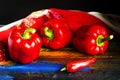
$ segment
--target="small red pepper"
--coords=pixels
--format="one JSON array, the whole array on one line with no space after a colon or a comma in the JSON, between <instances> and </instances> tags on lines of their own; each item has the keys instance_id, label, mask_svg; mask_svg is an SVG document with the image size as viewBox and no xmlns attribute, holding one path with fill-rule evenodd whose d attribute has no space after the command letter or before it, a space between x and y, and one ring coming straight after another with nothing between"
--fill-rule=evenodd
<instances>
[{"instance_id":1,"label":"small red pepper","mask_svg":"<svg viewBox=\"0 0 120 80\"><path fill-rule=\"evenodd\" d=\"M33 61L38 58L40 52L41 44L42 46L42 41L40 37L36 32L36 30L32 28L29 28L25 30L21 29L14 29L9 36L8 41L8 47L11 58L15 61L18 62L25 64L29 63Z\"/></svg>"},{"instance_id":2,"label":"small red pepper","mask_svg":"<svg viewBox=\"0 0 120 80\"><path fill-rule=\"evenodd\" d=\"M81 69L91 65L92 64L96 61L96 58L85 58L87 59L75 60L71 61L67 63L65 67L60 70L63 71L67 70L69 72L75 72Z\"/></svg>"},{"instance_id":3,"label":"small red pepper","mask_svg":"<svg viewBox=\"0 0 120 80\"><path fill-rule=\"evenodd\" d=\"M43 26L44 27L41 27L40 31L40 35L43 41L43 45L50 48L55 49L59 49L66 46L68 43L69 45L70 40L71 42L72 37L72 33L67 24L66 24L60 20L55 19L51 19L46 22L45 23Z\"/></svg>"},{"instance_id":4,"label":"small red pepper","mask_svg":"<svg viewBox=\"0 0 120 80\"><path fill-rule=\"evenodd\" d=\"M85 52L85 53L93 55L102 54L107 50L109 42L108 40L111 40L113 37L113 35L108 35L108 31L106 30L108 30L105 26L97 25L93 25L89 26L85 26L81 27L76 31L76 35L73 39L72 41L74 46L77 50L81 52Z\"/></svg>"},{"instance_id":5,"label":"small red pepper","mask_svg":"<svg viewBox=\"0 0 120 80\"><path fill-rule=\"evenodd\" d=\"M68 10L55 8L51 8L50 7L49 12L53 13L57 13L58 15L58 12L60 16L57 17L60 18L64 18L66 22L70 27L73 32L75 32L79 27L89 25L97 24L101 25L105 25L101 20L97 18L92 15L91 15L84 11L72 10Z\"/></svg>"}]
</instances>

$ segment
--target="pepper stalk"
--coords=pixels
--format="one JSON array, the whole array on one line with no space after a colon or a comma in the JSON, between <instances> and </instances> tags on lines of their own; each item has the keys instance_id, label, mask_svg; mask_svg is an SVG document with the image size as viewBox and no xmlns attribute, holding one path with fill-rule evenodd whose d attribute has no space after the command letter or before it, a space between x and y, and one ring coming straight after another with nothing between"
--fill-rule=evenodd
<instances>
[{"instance_id":1,"label":"pepper stalk","mask_svg":"<svg viewBox=\"0 0 120 80\"><path fill-rule=\"evenodd\" d=\"M50 40L52 40L54 38L54 34L53 30L48 28L49 27L45 27L44 29L44 33L46 37Z\"/></svg>"},{"instance_id":2,"label":"pepper stalk","mask_svg":"<svg viewBox=\"0 0 120 80\"><path fill-rule=\"evenodd\" d=\"M34 34L36 31L34 28L28 28L23 32L25 33L21 34L21 37L24 39L30 39L31 37L30 33Z\"/></svg>"},{"instance_id":3,"label":"pepper stalk","mask_svg":"<svg viewBox=\"0 0 120 80\"><path fill-rule=\"evenodd\" d=\"M96 40L97 47L98 46L103 46L104 42L108 40L112 40L114 36L113 35L109 35L109 36L105 38L101 35L100 34Z\"/></svg>"}]
</instances>

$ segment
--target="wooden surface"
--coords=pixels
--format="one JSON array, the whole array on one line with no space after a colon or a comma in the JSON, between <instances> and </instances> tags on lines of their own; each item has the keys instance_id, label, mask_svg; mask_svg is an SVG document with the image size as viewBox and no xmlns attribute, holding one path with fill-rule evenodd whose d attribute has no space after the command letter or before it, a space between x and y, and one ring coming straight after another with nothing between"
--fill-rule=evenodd
<instances>
[{"instance_id":1,"label":"wooden surface","mask_svg":"<svg viewBox=\"0 0 120 80\"><path fill-rule=\"evenodd\" d=\"M5 73L1 73L0 71L0 75L8 75L13 77L14 79L15 80L119 80L120 78L120 47L120 39L119 35L117 36L115 36L113 40L110 41L108 49L103 55L98 55L94 56L88 55L84 53L81 53L75 50L71 47L67 48L64 48L60 50L54 50L54 51L49 49L45 50L43 50L41 51L39 59L36 61L46 60L56 63L60 63L65 64L69 61L76 59L81 59L89 57L94 57L98 60L97 61L89 67L92 69L85 71L79 71L74 73L60 72L56 72L44 73L40 72L34 73L18 73L20 72L12 73L7 72Z\"/></svg>"},{"instance_id":2,"label":"wooden surface","mask_svg":"<svg viewBox=\"0 0 120 80\"><path fill-rule=\"evenodd\" d=\"M41 51L40 55L40 59L38 60L48 60L56 62L65 64L66 63L69 61L71 61L75 59L82 59L90 57L95 57L97 59L96 63L91 66L95 69L101 69L106 68L104 69L110 68L114 68L112 69L117 68L119 68L120 66L119 67L120 63L120 41L119 43L120 39L119 35L117 36L115 36L113 40L110 41L109 46L107 50L103 55L99 55L93 56L83 53L77 51L71 47L62 49L60 50L56 50L52 51L54 50L49 50Z\"/></svg>"}]
</instances>

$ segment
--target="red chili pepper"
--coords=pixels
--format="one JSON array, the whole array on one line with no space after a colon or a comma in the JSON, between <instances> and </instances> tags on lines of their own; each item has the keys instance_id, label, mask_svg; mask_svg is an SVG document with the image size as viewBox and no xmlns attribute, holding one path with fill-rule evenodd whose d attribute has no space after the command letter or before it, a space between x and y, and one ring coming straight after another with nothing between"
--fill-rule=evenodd
<instances>
[{"instance_id":1,"label":"red chili pepper","mask_svg":"<svg viewBox=\"0 0 120 80\"><path fill-rule=\"evenodd\" d=\"M91 65L92 64L96 61L96 58L85 58L87 59L76 60L68 62L65 67L60 70L63 71L67 70L69 72L75 72L81 69Z\"/></svg>"},{"instance_id":2,"label":"red chili pepper","mask_svg":"<svg viewBox=\"0 0 120 80\"><path fill-rule=\"evenodd\" d=\"M106 51L108 47L108 42L109 44L108 40L111 40L113 37L113 35L108 35L107 29L108 30L106 27L99 25L92 25L90 26L85 26L81 27L76 31L76 35L73 39L72 41L75 48L81 52L83 52L93 55L102 54Z\"/></svg>"},{"instance_id":3,"label":"red chili pepper","mask_svg":"<svg viewBox=\"0 0 120 80\"><path fill-rule=\"evenodd\" d=\"M37 58L38 58L40 52L41 44L42 46L42 41L38 34L36 34L36 30L32 28L29 28L25 30L21 29L14 29L9 36L8 41L8 46L10 55L13 60L21 63L26 64L31 62Z\"/></svg>"},{"instance_id":4,"label":"red chili pepper","mask_svg":"<svg viewBox=\"0 0 120 80\"><path fill-rule=\"evenodd\" d=\"M51 8L50 7L49 12L54 13L55 13L55 12L60 14L66 21L67 23L70 27L73 32L75 32L79 27L89 25L97 24L101 25L105 25L102 21L95 17L87 13L88 12L81 11L75 10L77 11L73 10L68 10L55 8ZM61 18L60 15L59 18Z\"/></svg>"},{"instance_id":5,"label":"red chili pepper","mask_svg":"<svg viewBox=\"0 0 120 80\"><path fill-rule=\"evenodd\" d=\"M64 47L70 42L72 37L72 33L68 26L68 25L61 21L56 19L51 19L46 22L45 23L43 26L42 28L41 26L40 33L41 38L42 36L43 41L43 45L50 48L54 49L58 49Z\"/></svg>"}]
</instances>

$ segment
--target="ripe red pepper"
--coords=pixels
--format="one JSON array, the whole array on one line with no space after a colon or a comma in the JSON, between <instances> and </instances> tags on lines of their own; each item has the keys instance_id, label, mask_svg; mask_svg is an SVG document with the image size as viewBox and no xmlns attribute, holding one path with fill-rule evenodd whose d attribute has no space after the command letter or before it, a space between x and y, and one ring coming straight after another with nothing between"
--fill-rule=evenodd
<instances>
[{"instance_id":1,"label":"ripe red pepper","mask_svg":"<svg viewBox=\"0 0 120 80\"><path fill-rule=\"evenodd\" d=\"M96 61L96 58L85 58L87 59L76 60L68 62L65 67L60 70L63 71L67 70L69 72L75 72L81 69L91 65L92 64Z\"/></svg>"},{"instance_id":2,"label":"ripe red pepper","mask_svg":"<svg viewBox=\"0 0 120 80\"><path fill-rule=\"evenodd\" d=\"M11 58L15 61L18 62L25 64L29 63L33 61L38 58L40 52L41 44L42 46L42 41L39 35L37 33L36 35L36 30L32 28L29 28L25 30L21 29L14 29L9 36L8 41L8 47Z\"/></svg>"},{"instance_id":3,"label":"ripe red pepper","mask_svg":"<svg viewBox=\"0 0 120 80\"><path fill-rule=\"evenodd\" d=\"M81 52L85 52L85 53L93 55L102 54L107 50L109 42L108 40L111 40L113 37L113 35L109 35L107 30L109 30L105 27L100 25L92 25L90 26L85 26L81 27L76 31L76 35L73 39L72 41L74 46L77 50Z\"/></svg>"},{"instance_id":4,"label":"ripe red pepper","mask_svg":"<svg viewBox=\"0 0 120 80\"><path fill-rule=\"evenodd\" d=\"M61 15L57 17L60 18L64 18L67 23L70 27L73 32L75 32L79 27L89 25L97 24L101 25L105 25L101 20L97 18L92 15L88 14L87 12L75 10L67 10L55 8L51 8L50 7L49 12L54 13L58 13Z\"/></svg>"},{"instance_id":5,"label":"ripe red pepper","mask_svg":"<svg viewBox=\"0 0 120 80\"><path fill-rule=\"evenodd\" d=\"M60 20L55 19L51 19L46 22L45 23L41 28L40 31L40 36L42 37L43 43L44 46L54 49L59 49L66 46L71 40L72 38L72 33L67 24L66 24Z\"/></svg>"}]
</instances>

